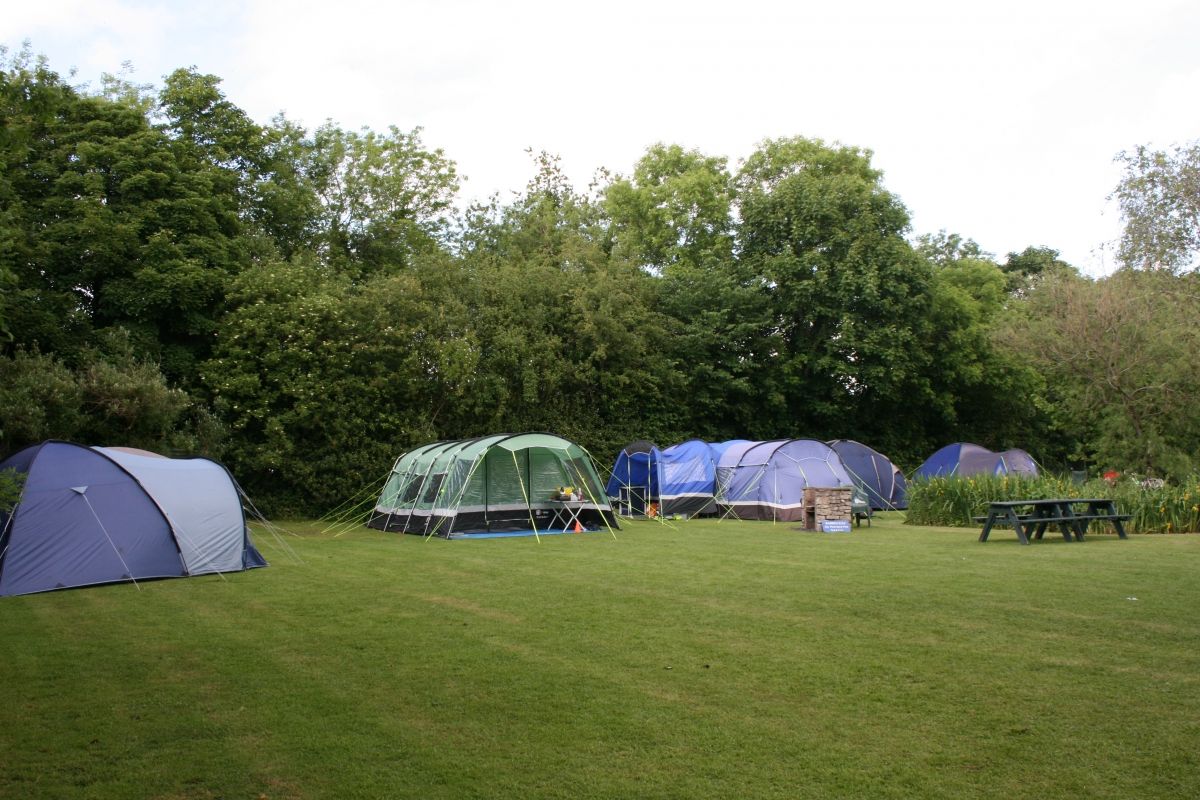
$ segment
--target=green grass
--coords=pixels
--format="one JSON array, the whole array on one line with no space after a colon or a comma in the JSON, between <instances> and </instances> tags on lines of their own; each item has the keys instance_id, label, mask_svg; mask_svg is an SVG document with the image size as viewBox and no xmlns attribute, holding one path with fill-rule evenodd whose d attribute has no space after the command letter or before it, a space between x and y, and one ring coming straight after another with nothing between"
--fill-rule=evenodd
<instances>
[{"instance_id":1,"label":"green grass","mask_svg":"<svg viewBox=\"0 0 1200 800\"><path fill-rule=\"evenodd\" d=\"M916 528L887 515L847 536L804 533L782 524L705 521L627 524L620 533L451 542L360 530L332 539L313 525L288 525L302 563L291 562L263 533L256 538L272 567L229 576L99 587L0 600L0 798L742 798L905 797L1180 798L1200 795L1200 536L1091 536L1082 544L1049 538L1024 548L1002 531L981 545L975 530Z\"/></svg>"}]
</instances>

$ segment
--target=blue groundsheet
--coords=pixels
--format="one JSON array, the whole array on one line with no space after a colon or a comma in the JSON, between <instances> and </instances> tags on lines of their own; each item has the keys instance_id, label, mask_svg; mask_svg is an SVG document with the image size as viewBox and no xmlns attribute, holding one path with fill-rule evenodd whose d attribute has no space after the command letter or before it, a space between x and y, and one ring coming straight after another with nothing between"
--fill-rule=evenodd
<instances>
[{"instance_id":1,"label":"blue groundsheet","mask_svg":"<svg viewBox=\"0 0 1200 800\"><path fill-rule=\"evenodd\" d=\"M502 538L535 536L535 531L529 529L525 530L494 532L460 533L452 533L449 538L454 539L473 539ZM550 529L536 531L536 536L558 535L566 533L575 533L572 530ZM599 531L584 530L585 534Z\"/></svg>"}]
</instances>

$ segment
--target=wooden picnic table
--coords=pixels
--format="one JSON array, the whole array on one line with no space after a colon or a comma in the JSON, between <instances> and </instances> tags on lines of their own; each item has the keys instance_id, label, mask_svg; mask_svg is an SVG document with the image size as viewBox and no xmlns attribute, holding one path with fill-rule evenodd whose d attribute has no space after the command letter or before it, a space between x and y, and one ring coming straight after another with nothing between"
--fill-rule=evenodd
<instances>
[{"instance_id":1,"label":"wooden picnic table","mask_svg":"<svg viewBox=\"0 0 1200 800\"><path fill-rule=\"evenodd\" d=\"M1110 522L1121 539L1127 539L1123 524L1131 515L1117 513L1114 501L1103 498L1052 498L990 502L987 516L974 518L984 524L978 541L985 542L994 525L1007 525L1013 528L1022 544L1029 544L1032 538L1041 539L1049 526L1056 525L1066 541L1082 541L1092 522ZM1086 509L1076 509L1086 505Z\"/></svg>"}]
</instances>

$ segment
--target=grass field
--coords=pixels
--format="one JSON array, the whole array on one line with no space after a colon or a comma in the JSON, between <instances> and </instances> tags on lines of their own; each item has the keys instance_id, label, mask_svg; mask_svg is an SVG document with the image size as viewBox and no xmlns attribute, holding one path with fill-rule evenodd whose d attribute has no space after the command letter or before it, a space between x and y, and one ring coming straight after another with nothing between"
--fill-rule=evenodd
<instances>
[{"instance_id":1,"label":"grass field","mask_svg":"<svg viewBox=\"0 0 1200 800\"><path fill-rule=\"evenodd\" d=\"M0 797L5 798L730 798L912 797L1171 798L1200 797L1200 536L1092 536L1082 544L1049 538L1024 548L1003 530L981 545L974 530L912 527L895 518L844 535L803 533L781 524L733 522L629 523L619 533L451 542L358 530L333 539L313 524L287 524L298 563L263 533L256 538L271 568L233 575L102 587L0 599Z\"/></svg>"}]
</instances>

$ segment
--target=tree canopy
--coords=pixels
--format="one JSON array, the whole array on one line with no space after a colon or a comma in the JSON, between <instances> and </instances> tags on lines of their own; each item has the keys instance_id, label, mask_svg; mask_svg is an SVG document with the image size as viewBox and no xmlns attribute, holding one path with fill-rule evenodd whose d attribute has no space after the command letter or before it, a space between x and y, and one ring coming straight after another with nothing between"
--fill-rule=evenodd
<instances>
[{"instance_id":1,"label":"tree canopy","mask_svg":"<svg viewBox=\"0 0 1200 800\"><path fill-rule=\"evenodd\" d=\"M462 207L458 168L448 154L423 142L421 130L347 131L330 120L311 132L282 116L260 125L224 95L219 77L178 69L157 89L107 77L98 91L72 85L27 51L0 57L0 438L6 453L50 436L222 457L268 510L315 513L336 505L382 475L398 452L428 440L547 428L578 441L605 463L627 441L803 436L860 439L910 468L949 440L1028 449L1046 465L1130 468L1164 476L1197 469L1196 338L1186 323L1198 292L1188 266L1197 248L1194 147L1122 155L1128 172L1117 192L1128 221L1122 257L1131 268L1100 280L1082 276L1049 246L1032 246L999 260L959 233L913 234L908 211L864 148L801 137L766 139L742 162L669 143L652 144L626 175L603 173L586 193L570 185L553 154L535 153L528 187L515 197Z\"/></svg>"}]
</instances>

